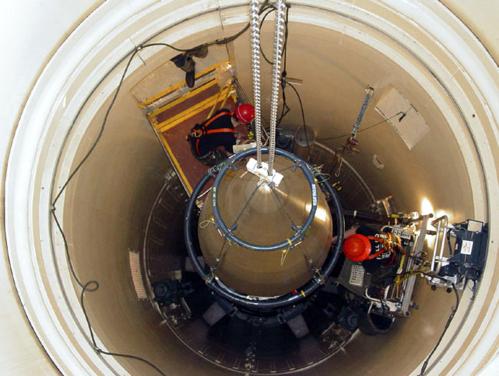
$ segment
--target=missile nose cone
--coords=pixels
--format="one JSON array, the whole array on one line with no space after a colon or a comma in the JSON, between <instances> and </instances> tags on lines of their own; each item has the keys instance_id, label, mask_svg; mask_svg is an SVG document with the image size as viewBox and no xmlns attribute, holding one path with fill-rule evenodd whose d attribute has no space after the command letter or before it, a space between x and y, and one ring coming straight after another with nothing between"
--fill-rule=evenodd
<instances>
[{"instance_id":1,"label":"missile nose cone","mask_svg":"<svg viewBox=\"0 0 499 376\"><path fill-rule=\"evenodd\" d=\"M310 280L326 259L332 243L332 218L324 194L318 189L318 204L314 219L301 242L293 246L271 251L257 251L243 247L225 238L213 222L213 208L212 195L208 195L200 214L198 229L199 244L206 262L212 269L213 273L223 284L241 294L263 297L270 297L282 295L297 289ZM234 235L247 242L261 246L267 246L284 241L292 236L298 227L302 226L308 217L312 205L310 187L303 173L298 169L293 168L293 162L278 156L275 161L275 169L283 175L282 182L277 186L272 185L247 171L244 165L237 165L224 176L217 189L217 206L224 222Z\"/></svg>"}]
</instances>

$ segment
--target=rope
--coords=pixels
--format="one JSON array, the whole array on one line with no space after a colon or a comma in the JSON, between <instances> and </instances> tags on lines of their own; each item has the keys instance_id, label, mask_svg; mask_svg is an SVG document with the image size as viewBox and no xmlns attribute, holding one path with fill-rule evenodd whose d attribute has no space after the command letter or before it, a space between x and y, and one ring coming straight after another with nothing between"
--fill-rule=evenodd
<instances>
[{"instance_id":1,"label":"rope","mask_svg":"<svg viewBox=\"0 0 499 376\"><path fill-rule=\"evenodd\" d=\"M251 48L252 52L251 58L253 85L253 95L255 111L255 136L257 152L257 166L261 167L262 158L261 153L262 144L261 133L261 96L260 73L260 34L259 21L260 17L259 12L259 0L251 0L250 7Z\"/></svg>"},{"instance_id":2,"label":"rope","mask_svg":"<svg viewBox=\"0 0 499 376\"><path fill-rule=\"evenodd\" d=\"M275 28L274 37L274 44L272 77L272 81L270 121L270 133L268 165L268 175L273 175L273 168L275 156L276 142L277 113L278 111L279 93L281 77L281 68L282 52L284 43L285 27L285 18L286 6L284 0L278 0L276 4Z\"/></svg>"}]
</instances>

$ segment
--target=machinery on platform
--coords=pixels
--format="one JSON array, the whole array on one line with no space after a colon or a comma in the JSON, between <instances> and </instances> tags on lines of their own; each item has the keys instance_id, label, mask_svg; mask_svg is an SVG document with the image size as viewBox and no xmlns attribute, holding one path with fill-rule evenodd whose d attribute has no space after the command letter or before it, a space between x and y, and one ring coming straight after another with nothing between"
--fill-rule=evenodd
<instances>
[{"instance_id":1,"label":"machinery on platform","mask_svg":"<svg viewBox=\"0 0 499 376\"><path fill-rule=\"evenodd\" d=\"M372 213L357 213L364 223L369 222L369 227L364 225L358 228L356 234L350 236L345 240L343 248L346 258L336 282L348 290L355 296L355 305L360 308L362 319L359 324L360 329L367 334L382 334L390 329L396 317L406 317L410 315L410 310L416 306L412 297L417 276L424 276L433 288L444 287L449 291L464 289L468 281L477 282L484 267L486 228L483 223L471 220L459 224L449 225L447 216L440 217L430 223L431 214L422 216L417 213L395 215L385 219L388 224L380 225L383 220ZM431 262L425 245L428 238L434 241ZM429 224L437 230L428 230Z\"/></svg>"}]
</instances>

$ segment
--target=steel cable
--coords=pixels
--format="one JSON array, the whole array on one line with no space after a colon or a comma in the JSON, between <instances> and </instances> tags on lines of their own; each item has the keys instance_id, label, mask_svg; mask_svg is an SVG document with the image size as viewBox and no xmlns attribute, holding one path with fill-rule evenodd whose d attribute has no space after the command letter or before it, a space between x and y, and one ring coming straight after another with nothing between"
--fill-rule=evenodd
<instances>
[{"instance_id":1,"label":"steel cable","mask_svg":"<svg viewBox=\"0 0 499 376\"><path fill-rule=\"evenodd\" d=\"M252 53L251 58L253 85L253 95L255 111L255 137L257 152L257 164L259 168L262 162L261 151L262 146L261 131L262 126L261 121L261 95L260 72L260 26L259 28L260 17L258 0L251 0L250 7L250 17L251 39L251 47Z\"/></svg>"},{"instance_id":2,"label":"steel cable","mask_svg":"<svg viewBox=\"0 0 499 376\"><path fill-rule=\"evenodd\" d=\"M275 156L276 142L276 136L277 118L279 95L281 80L281 70L282 52L284 43L285 27L285 18L286 6L284 0L278 0L276 4L275 29L274 36L273 66L272 69L272 85L270 111L270 137L269 146L268 169L268 175L273 175L273 168Z\"/></svg>"}]
</instances>

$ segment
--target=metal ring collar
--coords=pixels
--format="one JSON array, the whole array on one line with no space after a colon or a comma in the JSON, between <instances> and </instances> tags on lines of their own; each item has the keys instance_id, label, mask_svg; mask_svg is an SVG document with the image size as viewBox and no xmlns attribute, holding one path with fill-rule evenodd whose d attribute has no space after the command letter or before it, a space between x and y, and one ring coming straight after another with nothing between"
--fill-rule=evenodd
<instances>
[{"instance_id":1,"label":"metal ring collar","mask_svg":"<svg viewBox=\"0 0 499 376\"><path fill-rule=\"evenodd\" d=\"M274 251L286 248L292 247L302 240L306 231L311 225L314 219L316 213L318 202L318 197L317 188L313 171L307 163L295 155L281 149L276 149L277 155L284 157L294 163L303 173L310 187L311 197L311 209L303 225L298 227L290 238L270 245L258 245L246 241L238 237L233 233L233 229L229 228L222 219L218 206L218 187L228 171L234 163L249 156L256 154L256 149L253 148L231 156L228 160L221 168L214 181L212 192L212 204L214 221L216 226L227 239L245 248L256 251ZM262 154L268 154L269 148L262 148Z\"/></svg>"},{"instance_id":2,"label":"metal ring collar","mask_svg":"<svg viewBox=\"0 0 499 376\"><path fill-rule=\"evenodd\" d=\"M328 203L334 219L335 232L337 237L336 242L332 246L328 256L319 273L319 278L315 277L303 286L299 288L296 293L289 293L275 298L265 299L258 299L258 297L246 297L236 293L222 284L219 284L217 280L206 265L201 263L199 259L200 254L199 249L199 245L196 234L197 224L195 212L196 210L196 200L207 183L218 170L218 168L210 171L204 176L195 188L188 203L184 219L184 238L188 254L193 264L195 270L205 282L210 289L219 296L226 299L231 302L249 309L260 310L270 310L291 305L296 304L307 298L323 284L325 279L329 276L337 262L341 251L345 232L343 211L338 196L327 180L319 183L322 189L329 197Z\"/></svg>"}]
</instances>

